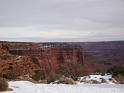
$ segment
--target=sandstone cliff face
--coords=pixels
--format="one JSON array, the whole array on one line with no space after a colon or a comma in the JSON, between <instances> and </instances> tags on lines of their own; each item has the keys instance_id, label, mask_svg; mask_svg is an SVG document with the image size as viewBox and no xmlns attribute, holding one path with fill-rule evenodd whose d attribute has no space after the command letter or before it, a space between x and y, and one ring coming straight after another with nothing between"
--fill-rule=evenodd
<instances>
[{"instance_id":1,"label":"sandstone cliff face","mask_svg":"<svg viewBox=\"0 0 124 93\"><path fill-rule=\"evenodd\" d=\"M41 70L46 74L52 71L56 71L62 63L63 65L70 62L75 63L77 63L81 65L85 68L90 67L90 70L92 70L92 65L85 63L84 62L84 57L82 48L78 47L70 46L48 47L43 46L38 44L31 43L10 43L4 44L0 43L0 56L1 54L0 61L0 72L5 78L8 73L12 73L15 77L27 75L32 76L36 70ZM4 53L5 58L2 58L2 57Z\"/></svg>"}]
</instances>

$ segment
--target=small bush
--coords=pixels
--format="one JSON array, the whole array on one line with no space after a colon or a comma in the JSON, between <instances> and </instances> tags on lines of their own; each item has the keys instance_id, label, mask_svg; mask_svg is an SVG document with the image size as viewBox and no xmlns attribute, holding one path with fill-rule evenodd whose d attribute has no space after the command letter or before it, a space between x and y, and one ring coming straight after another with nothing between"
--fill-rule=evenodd
<instances>
[{"instance_id":1,"label":"small bush","mask_svg":"<svg viewBox=\"0 0 124 93\"><path fill-rule=\"evenodd\" d=\"M113 67L108 70L108 73L110 73L114 76L113 77L119 76L117 75L121 75L124 76L124 67L122 66L117 66L119 67L115 66L117 67Z\"/></svg>"},{"instance_id":2,"label":"small bush","mask_svg":"<svg viewBox=\"0 0 124 93\"><path fill-rule=\"evenodd\" d=\"M116 81L120 84L124 84L124 66L117 66L119 67L115 66L117 67L113 67L107 71L112 74Z\"/></svg>"},{"instance_id":3,"label":"small bush","mask_svg":"<svg viewBox=\"0 0 124 93\"><path fill-rule=\"evenodd\" d=\"M116 76L115 79L119 84L124 84L124 76L119 74L119 75Z\"/></svg>"},{"instance_id":4,"label":"small bush","mask_svg":"<svg viewBox=\"0 0 124 93\"><path fill-rule=\"evenodd\" d=\"M6 79L0 77L0 91L6 91L8 88L8 83Z\"/></svg>"},{"instance_id":5,"label":"small bush","mask_svg":"<svg viewBox=\"0 0 124 93\"><path fill-rule=\"evenodd\" d=\"M47 82L49 83L53 82L59 78L60 77L59 74L54 73L56 72L51 71L46 78Z\"/></svg>"},{"instance_id":6,"label":"small bush","mask_svg":"<svg viewBox=\"0 0 124 93\"><path fill-rule=\"evenodd\" d=\"M72 78L68 78L68 77L63 76L61 77L60 77L57 83L60 84L58 83L67 84L76 84L76 83Z\"/></svg>"},{"instance_id":7,"label":"small bush","mask_svg":"<svg viewBox=\"0 0 124 93\"><path fill-rule=\"evenodd\" d=\"M48 84L49 83L53 82L59 78L59 75L57 74L53 71L50 72L45 75L43 71L41 70L36 70L34 76L33 74L32 79L38 82L41 82L42 84L42 81L45 81L46 84L46 80Z\"/></svg>"},{"instance_id":8,"label":"small bush","mask_svg":"<svg viewBox=\"0 0 124 93\"><path fill-rule=\"evenodd\" d=\"M36 70L34 76L33 74L32 79L36 80L34 81L44 80L45 78L45 76L43 70Z\"/></svg>"},{"instance_id":9,"label":"small bush","mask_svg":"<svg viewBox=\"0 0 124 93\"><path fill-rule=\"evenodd\" d=\"M58 70L57 71L58 74L63 75L67 77L70 77L74 79L75 80L79 79L77 78L81 76L85 73L85 71L82 66L82 64L74 63L64 63L66 64L61 64Z\"/></svg>"},{"instance_id":10,"label":"small bush","mask_svg":"<svg viewBox=\"0 0 124 93\"><path fill-rule=\"evenodd\" d=\"M101 83L106 83L107 81L103 78L101 78Z\"/></svg>"},{"instance_id":11,"label":"small bush","mask_svg":"<svg viewBox=\"0 0 124 93\"><path fill-rule=\"evenodd\" d=\"M93 84L100 84L100 82L96 80L90 80L90 83Z\"/></svg>"},{"instance_id":12,"label":"small bush","mask_svg":"<svg viewBox=\"0 0 124 93\"><path fill-rule=\"evenodd\" d=\"M5 75L2 75L2 77L7 79L10 80L14 80L16 78L13 72L14 71L9 70Z\"/></svg>"}]
</instances>

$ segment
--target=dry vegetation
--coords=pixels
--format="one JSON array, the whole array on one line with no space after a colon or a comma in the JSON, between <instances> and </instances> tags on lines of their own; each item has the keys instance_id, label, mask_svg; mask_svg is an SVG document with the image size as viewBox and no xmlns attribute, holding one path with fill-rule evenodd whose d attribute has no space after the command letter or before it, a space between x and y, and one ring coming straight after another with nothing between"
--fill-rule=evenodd
<instances>
[{"instance_id":1,"label":"dry vegetation","mask_svg":"<svg viewBox=\"0 0 124 93\"><path fill-rule=\"evenodd\" d=\"M6 91L8 88L8 83L6 79L0 77L0 91Z\"/></svg>"}]
</instances>

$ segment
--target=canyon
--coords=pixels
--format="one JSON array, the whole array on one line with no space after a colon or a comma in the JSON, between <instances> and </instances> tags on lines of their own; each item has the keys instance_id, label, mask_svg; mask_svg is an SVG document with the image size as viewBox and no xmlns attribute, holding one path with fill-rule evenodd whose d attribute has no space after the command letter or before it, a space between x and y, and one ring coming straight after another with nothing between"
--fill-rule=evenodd
<instances>
[{"instance_id":1,"label":"canyon","mask_svg":"<svg viewBox=\"0 0 124 93\"><path fill-rule=\"evenodd\" d=\"M1 41L0 44L0 73L3 77L7 77L9 75L14 75L14 77L29 75L30 77L36 73L34 72L41 69L45 76L46 75L51 72L57 72L60 67L63 66L68 66L65 64L71 63L78 66L81 66L82 68L81 70L85 71L86 73L101 72L106 72L107 70L108 69L114 66L124 65L123 57L124 59L124 42L100 42L87 42L83 43L79 42L67 42L69 43L61 42L62 43L56 42L37 43L27 42L13 42ZM72 67L72 68L77 70L78 67L74 66L76 67Z\"/></svg>"},{"instance_id":2,"label":"canyon","mask_svg":"<svg viewBox=\"0 0 124 93\"><path fill-rule=\"evenodd\" d=\"M34 73L35 75L35 71L40 70L42 70L44 74L45 75L46 75L52 71L52 72L56 72L60 67L60 66L68 63L79 64L83 67L81 68L88 68L87 71L89 72L93 71L93 67L92 64L88 63L89 62L84 63L84 59L83 48L82 48L79 46L74 46L66 44L61 45L49 44L45 43L45 44L32 43L20 42L0 42L0 72L3 77L7 77L9 74L9 76L13 75L15 77L28 75L31 77ZM75 69L74 67L73 69Z\"/></svg>"}]
</instances>

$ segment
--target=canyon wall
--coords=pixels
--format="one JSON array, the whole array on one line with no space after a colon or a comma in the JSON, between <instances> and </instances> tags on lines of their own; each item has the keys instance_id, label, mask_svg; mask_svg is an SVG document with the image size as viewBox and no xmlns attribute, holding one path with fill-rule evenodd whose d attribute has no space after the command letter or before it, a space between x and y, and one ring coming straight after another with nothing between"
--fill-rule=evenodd
<instances>
[{"instance_id":1,"label":"canyon wall","mask_svg":"<svg viewBox=\"0 0 124 93\"><path fill-rule=\"evenodd\" d=\"M10 74L14 75L15 77L27 75L32 76L35 72L37 70L41 70L46 74L52 71L54 72L58 70L61 64L63 65L67 63L71 63L78 64L82 66L82 68L87 68L87 71L92 71L92 67L93 68L91 64L87 62L84 62L84 57L83 50L81 47L77 46L63 45L59 46L53 45L53 46L45 44L31 43L21 43L17 42L15 43L5 42L1 42L0 45L0 73L5 77ZM73 69L75 69L74 67Z\"/></svg>"}]
</instances>

